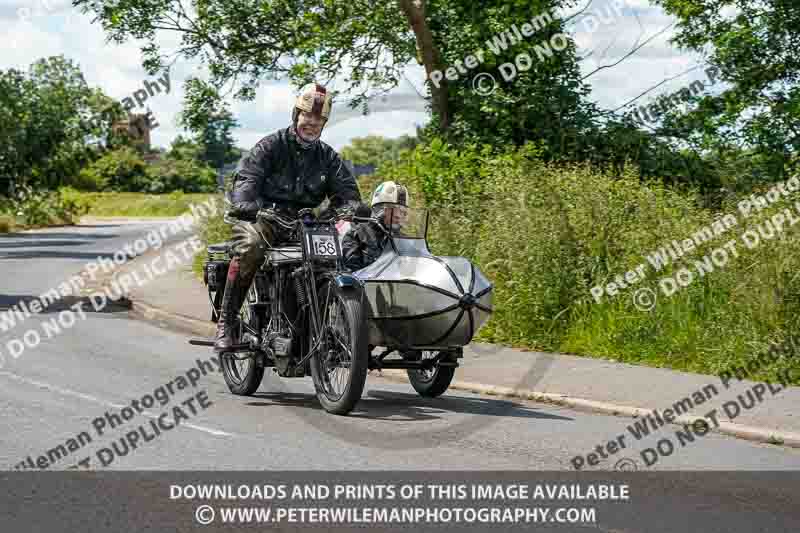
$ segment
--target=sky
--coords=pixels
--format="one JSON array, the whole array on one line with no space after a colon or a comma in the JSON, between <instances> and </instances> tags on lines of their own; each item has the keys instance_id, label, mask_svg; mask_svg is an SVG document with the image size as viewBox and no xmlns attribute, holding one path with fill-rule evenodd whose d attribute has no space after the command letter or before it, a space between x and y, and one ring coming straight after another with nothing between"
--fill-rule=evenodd
<instances>
[{"instance_id":1,"label":"sky","mask_svg":"<svg viewBox=\"0 0 800 533\"><path fill-rule=\"evenodd\" d=\"M570 32L578 44L582 70L585 75L600 67L618 62L634 46L668 28L633 55L612 68L602 68L586 80L592 87L591 99L604 108L617 108L664 79L678 75L703 62L698 55L678 50L668 39L674 35L674 18L646 0L579 0L578 9L591 2L583 16L570 25ZM148 76L141 64L140 43L131 42L121 45L106 43L103 29L70 5L70 0L0 0L0 35L4 36L0 58L0 69L26 69L35 59L60 54L78 63L89 85L98 86L108 95L119 100L133 95L147 81L157 84L159 76ZM426 123L425 103L417 94L426 92L424 69L415 64L406 69L406 79L382 101L376 101L373 108L382 110L365 116L334 104L333 114L323 133L323 140L337 149L346 146L352 138L370 135L393 137L414 133L416 126ZM288 125L296 89L286 81L266 81L260 88L253 102L232 102L231 109L241 126L233 132L239 146L248 150L262 137ZM205 76L204 66L178 60L169 72L170 92L163 91L147 98L137 112L151 110L159 125L152 133L152 144L168 148L172 139L182 132L175 122L183 97L183 81L190 76ZM636 103L650 103L657 95L674 93L697 79L709 84L701 67L662 85ZM174 35L159 35L159 42L168 46L175 40Z\"/></svg>"}]
</instances>

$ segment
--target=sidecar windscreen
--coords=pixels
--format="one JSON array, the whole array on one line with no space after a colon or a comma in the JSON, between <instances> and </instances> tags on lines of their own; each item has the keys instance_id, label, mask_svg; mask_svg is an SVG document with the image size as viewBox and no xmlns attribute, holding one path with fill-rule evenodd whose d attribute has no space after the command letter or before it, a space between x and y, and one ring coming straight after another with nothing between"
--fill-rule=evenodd
<instances>
[{"instance_id":1,"label":"sidecar windscreen","mask_svg":"<svg viewBox=\"0 0 800 533\"><path fill-rule=\"evenodd\" d=\"M491 312L491 284L471 262L462 257L438 257L431 254L424 239L393 235L391 244L386 246L382 255L372 264L354 273L365 285L366 296L370 307L370 344L382 346L394 345L414 347L454 347L468 344L478 329L486 322Z\"/></svg>"},{"instance_id":2,"label":"sidecar windscreen","mask_svg":"<svg viewBox=\"0 0 800 533\"><path fill-rule=\"evenodd\" d=\"M383 225L391 234L400 238L423 239L426 237L428 218L428 213L426 209L410 208L393 204L385 204L385 206L377 211L374 215L381 221Z\"/></svg>"}]
</instances>

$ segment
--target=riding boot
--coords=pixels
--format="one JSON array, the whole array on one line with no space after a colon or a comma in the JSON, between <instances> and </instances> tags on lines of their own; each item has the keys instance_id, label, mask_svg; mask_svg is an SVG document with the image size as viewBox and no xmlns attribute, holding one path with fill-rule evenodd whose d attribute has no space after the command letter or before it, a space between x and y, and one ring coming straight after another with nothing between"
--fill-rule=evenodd
<instances>
[{"instance_id":1,"label":"riding boot","mask_svg":"<svg viewBox=\"0 0 800 533\"><path fill-rule=\"evenodd\" d=\"M214 348L216 352L228 352L238 339L239 325L239 311L252 282L257 269L245 269L240 267L240 257L235 257L229 265L228 274L218 322Z\"/></svg>"}]
</instances>

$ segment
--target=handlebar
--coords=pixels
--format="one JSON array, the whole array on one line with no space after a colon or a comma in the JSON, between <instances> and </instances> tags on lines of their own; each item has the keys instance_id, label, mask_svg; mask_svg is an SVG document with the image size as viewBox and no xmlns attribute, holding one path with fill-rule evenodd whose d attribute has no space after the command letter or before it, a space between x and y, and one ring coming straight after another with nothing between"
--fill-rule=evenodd
<instances>
[{"instance_id":1,"label":"handlebar","mask_svg":"<svg viewBox=\"0 0 800 533\"><path fill-rule=\"evenodd\" d=\"M294 229L299 224L310 224L315 223L322 224L331 223L345 219L355 219L352 213L346 211L337 213L332 217L326 218L317 218L309 208L300 209L295 217L288 217L279 213L273 209L269 208L259 210L256 216L257 219L264 219L278 224L288 229Z\"/></svg>"}]
</instances>

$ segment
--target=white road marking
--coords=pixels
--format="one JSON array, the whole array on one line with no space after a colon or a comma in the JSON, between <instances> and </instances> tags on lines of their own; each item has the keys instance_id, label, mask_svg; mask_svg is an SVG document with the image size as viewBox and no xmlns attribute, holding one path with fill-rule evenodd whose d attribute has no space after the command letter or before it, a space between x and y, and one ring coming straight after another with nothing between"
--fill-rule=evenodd
<instances>
[{"instance_id":1,"label":"white road marking","mask_svg":"<svg viewBox=\"0 0 800 533\"><path fill-rule=\"evenodd\" d=\"M107 401L99 398L46 383L40 381L28 379L6 371L0 371L0 375L31 385L46 389L67 396L76 397L94 403L119 409L130 406ZM217 436L234 437L234 434L189 423L181 423L177 427L185 427L193 429ZM141 415L154 419L158 419L159 415L146 411L142 411Z\"/></svg>"}]
</instances>

